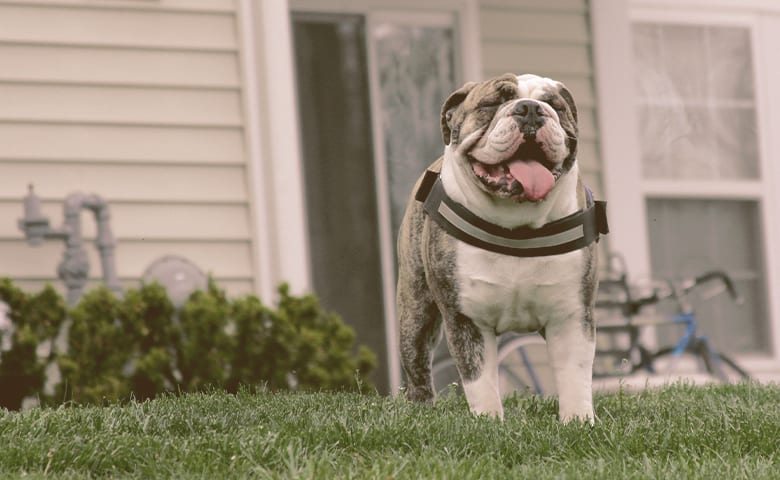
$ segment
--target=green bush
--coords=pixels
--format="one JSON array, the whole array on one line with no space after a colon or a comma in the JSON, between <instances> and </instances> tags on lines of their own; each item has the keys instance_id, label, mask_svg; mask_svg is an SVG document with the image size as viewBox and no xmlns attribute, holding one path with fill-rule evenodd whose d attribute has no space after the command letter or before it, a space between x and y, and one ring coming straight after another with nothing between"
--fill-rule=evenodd
<instances>
[{"instance_id":1,"label":"green bush","mask_svg":"<svg viewBox=\"0 0 780 480\"><path fill-rule=\"evenodd\" d=\"M68 398L80 403L98 403L128 397L130 392L129 382L125 381L123 373L133 346L125 333L127 329L120 319L119 315L121 304L109 289L102 287L86 293L77 306L70 311L71 322L69 326L67 338L67 352L59 355L57 359L62 377L62 382L57 390L56 398Z\"/></svg>"},{"instance_id":2,"label":"green bush","mask_svg":"<svg viewBox=\"0 0 780 480\"><path fill-rule=\"evenodd\" d=\"M324 311L314 295L292 296L284 285L279 288L280 301L277 308L267 307L254 295L231 299L211 281L206 291L196 291L177 313L161 285L151 284L127 291L121 299L103 286L86 293L74 308L67 310L63 298L50 287L35 295L26 294L5 279L0 281L0 299L9 305L13 330L10 350L0 352L0 406L17 410L25 397L33 395L49 405L65 401L95 404L135 398L139 400L153 398L164 392L190 392L219 389L235 392L243 385L277 390L298 389L320 390L357 388L367 386L356 380L356 371L364 378L376 365L375 355L363 345L355 349L355 333L338 315ZM52 395L44 395L45 369L52 361L59 367L61 378ZM68 349L58 354L54 349L41 358L37 352L41 343L54 341L62 329Z\"/></svg>"},{"instance_id":3,"label":"green bush","mask_svg":"<svg viewBox=\"0 0 780 480\"><path fill-rule=\"evenodd\" d=\"M126 327L128 337L134 347L128 360L133 368L130 374L130 388L137 400L152 398L161 392L172 390L177 383L174 367L178 348L179 330L174 321L175 310L163 287L156 284L145 285L139 289L126 292L119 314L121 321Z\"/></svg>"},{"instance_id":4,"label":"green bush","mask_svg":"<svg viewBox=\"0 0 780 480\"><path fill-rule=\"evenodd\" d=\"M45 381L45 372L47 365L55 358L53 345L66 316L65 300L49 285L36 294L28 294L17 287L8 279L0 279L0 300L10 308L7 313L13 327L10 332L3 332L3 336L10 336L11 349L0 352L0 406L12 409L19 409L24 398L42 391ZM38 353L39 345L45 347L48 343L48 347L41 358Z\"/></svg>"}]
</instances>

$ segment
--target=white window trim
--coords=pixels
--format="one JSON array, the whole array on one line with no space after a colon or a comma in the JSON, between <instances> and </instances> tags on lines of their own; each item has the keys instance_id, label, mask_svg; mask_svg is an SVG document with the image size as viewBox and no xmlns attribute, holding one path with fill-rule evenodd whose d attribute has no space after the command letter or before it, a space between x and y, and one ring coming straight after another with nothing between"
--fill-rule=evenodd
<instances>
[{"instance_id":1,"label":"white window trim","mask_svg":"<svg viewBox=\"0 0 780 480\"><path fill-rule=\"evenodd\" d=\"M425 2L414 0L263 0L258 8L253 0L239 0L243 16L252 20L242 22L245 65L250 66L245 73L245 103L248 111L246 132L253 196L253 219L256 243L255 264L258 279L256 291L264 298L276 298L275 287L281 282L288 282L293 292L310 291L312 286L306 215L306 203L295 85L290 11L300 11L365 14L369 25L374 16L402 15L408 20L419 16L448 14L456 15L460 54L456 60L456 70L464 76L455 80L479 80L482 76L482 60L480 52L479 13L478 0L429 0ZM395 267L393 263L395 240L390 238L390 212L386 181L387 177L378 111L372 107L372 124L374 136L374 157L377 164L378 206L386 338L387 342L387 366L391 392L398 393L401 385L401 367L398 349L398 334L395 313ZM372 79L371 104L376 105L376 89ZM268 101L265 117L260 106L262 100ZM373 52L368 51L369 62L373 62ZM263 63L252 68L255 60Z\"/></svg>"},{"instance_id":2,"label":"white window trim","mask_svg":"<svg viewBox=\"0 0 780 480\"><path fill-rule=\"evenodd\" d=\"M760 379L773 380L780 378L780 323L778 312L780 304L780 254L770 246L780 244L780 226L777 220L780 209L780 195L775 193L780 186L780 166L770 161L773 152L780 152L780 141L768 134L772 126L780 125L780 92L772 92L768 78L778 78L780 63L767 52L767 45L777 45L780 40L778 29L762 26L761 10L780 15L780 5L759 0L725 0L707 1L705 10L703 0L591 0L591 12L602 153L605 191L608 200L619 199L619 208L610 208L610 248L625 254L629 270L635 279L649 276L650 264L645 199L649 196L656 198L680 197L683 190L686 197L760 200L764 233L769 331L774 355L740 355L739 362ZM761 179L754 181L651 181L642 179L635 90L633 73L630 23L637 20L659 20L671 23L736 25L750 27L754 59L755 97L758 115L759 152L761 161Z\"/></svg>"},{"instance_id":3,"label":"white window trim","mask_svg":"<svg viewBox=\"0 0 780 480\"><path fill-rule=\"evenodd\" d=\"M293 63L291 28L289 22L289 8L287 0L265 0L258 3L251 0L240 0L239 7L243 70L246 147L251 196L254 245L254 268L257 280L255 289L264 301L271 302L277 299L276 287L282 282L288 283L293 293L302 293L311 290L311 279L303 181Z\"/></svg>"},{"instance_id":4,"label":"white window trim","mask_svg":"<svg viewBox=\"0 0 780 480\"><path fill-rule=\"evenodd\" d=\"M775 0L686 0L682 1L678 0L629 0L633 11L634 8L649 7L657 9L661 9L667 12L677 9L685 10L695 12L705 12L715 10L723 11L725 13L731 13L731 11L736 11L741 14L746 13L759 13L763 12L776 13L780 13L780 3Z\"/></svg>"}]
</instances>

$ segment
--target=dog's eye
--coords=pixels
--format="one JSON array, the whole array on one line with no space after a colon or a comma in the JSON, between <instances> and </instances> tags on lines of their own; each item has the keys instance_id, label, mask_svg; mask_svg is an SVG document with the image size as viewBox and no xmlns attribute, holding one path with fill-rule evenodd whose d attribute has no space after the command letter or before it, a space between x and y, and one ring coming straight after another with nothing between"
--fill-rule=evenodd
<instances>
[{"instance_id":1,"label":"dog's eye","mask_svg":"<svg viewBox=\"0 0 780 480\"><path fill-rule=\"evenodd\" d=\"M489 97L482 100L478 103L477 108L482 109L495 109L499 107L503 102L500 97Z\"/></svg>"},{"instance_id":2,"label":"dog's eye","mask_svg":"<svg viewBox=\"0 0 780 480\"><path fill-rule=\"evenodd\" d=\"M561 113L565 112L566 111L566 107L564 103L557 99L551 99L546 101L556 112Z\"/></svg>"}]
</instances>

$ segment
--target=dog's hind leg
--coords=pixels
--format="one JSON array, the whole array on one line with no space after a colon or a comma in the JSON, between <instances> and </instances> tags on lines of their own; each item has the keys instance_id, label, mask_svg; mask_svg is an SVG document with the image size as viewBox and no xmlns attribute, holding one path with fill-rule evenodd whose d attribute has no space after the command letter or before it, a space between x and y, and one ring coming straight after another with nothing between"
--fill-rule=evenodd
<instances>
[{"instance_id":1,"label":"dog's hind leg","mask_svg":"<svg viewBox=\"0 0 780 480\"><path fill-rule=\"evenodd\" d=\"M426 288L417 285L417 289L413 288L414 282L399 281L397 294L399 298L398 305L398 314L400 326L400 348L402 364L407 378L406 391L406 396L409 400L423 402L432 402L435 396L431 374L433 351L440 338L441 326L441 317L437 307Z\"/></svg>"},{"instance_id":2,"label":"dog's hind leg","mask_svg":"<svg viewBox=\"0 0 780 480\"><path fill-rule=\"evenodd\" d=\"M503 419L503 410L499 388L497 361L497 340L495 332L478 328L472 320L463 314L458 313L452 319L448 319L445 328L446 336L451 354L455 360L462 382L463 388L472 413L477 414L485 414Z\"/></svg>"}]
</instances>

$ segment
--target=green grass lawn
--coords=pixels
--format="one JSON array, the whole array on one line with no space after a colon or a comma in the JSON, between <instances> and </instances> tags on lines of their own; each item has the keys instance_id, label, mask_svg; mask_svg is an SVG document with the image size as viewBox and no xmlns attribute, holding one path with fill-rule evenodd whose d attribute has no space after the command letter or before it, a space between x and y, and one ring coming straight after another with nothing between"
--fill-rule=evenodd
<instances>
[{"instance_id":1,"label":"green grass lawn","mask_svg":"<svg viewBox=\"0 0 780 480\"><path fill-rule=\"evenodd\" d=\"M351 394L194 394L120 406L35 409L19 413L0 412L0 478L92 478L97 477L148 478L410 478L462 479L553 478L672 478L733 479L780 478L780 388L755 385L698 387L675 385L639 394L620 393L596 396L597 425L560 425L556 419L557 401L522 395L507 400L505 422L470 416L463 397L449 396L434 407L411 404L401 399Z\"/></svg>"}]
</instances>

